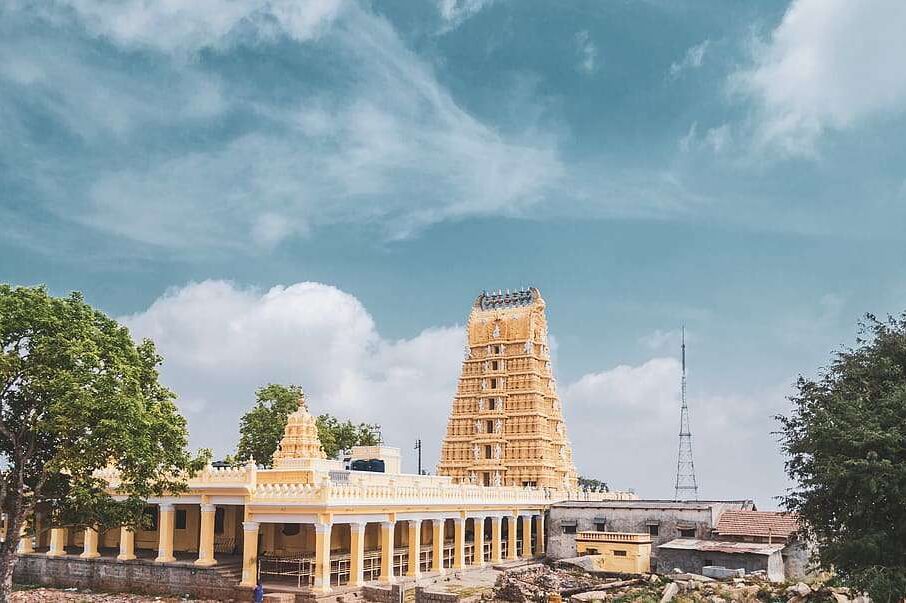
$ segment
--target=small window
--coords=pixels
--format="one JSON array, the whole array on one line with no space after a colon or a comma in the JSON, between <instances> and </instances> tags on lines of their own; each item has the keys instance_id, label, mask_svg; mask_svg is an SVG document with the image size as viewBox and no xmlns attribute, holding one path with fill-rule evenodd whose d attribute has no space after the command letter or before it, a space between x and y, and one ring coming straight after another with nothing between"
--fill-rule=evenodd
<instances>
[{"instance_id":1,"label":"small window","mask_svg":"<svg viewBox=\"0 0 906 603\"><path fill-rule=\"evenodd\" d=\"M658 536L659 532L659 525L655 524L653 525L649 525L648 528L648 532L650 536Z\"/></svg>"},{"instance_id":2,"label":"small window","mask_svg":"<svg viewBox=\"0 0 906 603\"><path fill-rule=\"evenodd\" d=\"M177 509L175 512L175 529L180 530L185 530L187 527L187 511L184 509Z\"/></svg>"},{"instance_id":3,"label":"small window","mask_svg":"<svg viewBox=\"0 0 906 603\"><path fill-rule=\"evenodd\" d=\"M705 559L704 562L704 566L713 566L714 564L713 560L709 559Z\"/></svg>"},{"instance_id":4,"label":"small window","mask_svg":"<svg viewBox=\"0 0 906 603\"><path fill-rule=\"evenodd\" d=\"M214 528L215 534L222 534L224 531L225 509L221 507L217 507L215 510L215 515Z\"/></svg>"},{"instance_id":5,"label":"small window","mask_svg":"<svg viewBox=\"0 0 906 603\"><path fill-rule=\"evenodd\" d=\"M286 536L294 536L300 533L300 524L284 523L282 526L282 534Z\"/></svg>"},{"instance_id":6,"label":"small window","mask_svg":"<svg viewBox=\"0 0 906 603\"><path fill-rule=\"evenodd\" d=\"M679 528L679 536L682 538L695 538L695 528Z\"/></svg>"},{"instance_id":7,"label":"small window","mask_svg":"<svg viewBox=\"0 0 906 603\"><path fill-rule=\"evenodd\" d=\"M496 371L499 370L499 362L495 360L491 362L491 369L492 371Z\"/></svg>"},{"instance_id":8,"label":"small window","mask_svg":"<svg viewBox=\"0 0 906 603\"><path fill-rule=\"evenodd\" d=\"M485 458L488 459L492 458L492 449L490 445L485 445Z\"/></svg>"},{"instance_id":9,"label":"small window","mask_svg":"<svg viewBox=\"0 0 906 603\"><path fill-rule=\"evenodd\" d=\"M598 555L599 553L598 549L594 548L587 548L585 552L585 555Z\"/></svg>"},{"instance_id":10,"label":"small window","mask_svg":"<svg viewBox=\"0 0 906 603\"><path fill-rule=\"evenodd\" d=\"M613 552L614 556L621 557L626 557L628 553L624 550L614 550Z\"/></svg>"},{"instance_id":11,"label":"small window","mask_svg":"<svg viewBox=\"0 0 906 603\"><path fill-rule=\"evenodd\" d=\"M606 523L604 522L596 522L595 525L595 530L601 532L605 532L606 530Z\"/></svg>"},{"instance_id":12,"label":"small window","mask_svg":"<svg viewBox=\"0 0 906 603\"><path fill-rule=\"evenodd\" d=\"M494 421L492 420L487 420L486 423L486 433L493 433L494 431Z\"/></svg>"},{"instance_id":13,"label":"small window","mask_svg":"<svg viewBox=\"0 0 906 603\"><path fill-rule=\"evenodd\" d=\"M158 531L158 515L157 508L153 507L146 507L143 511L142 525L143 529L150 531Z\"/></svg>"},{"instance_id":14,"label":"small window","mask_svg":"<svg viewBox=\"0 0 906 603\"><path fill-rule=\"evenodd\" d=\"M564 525L563 528L563 533L566 534L575 534L577 531L577 526L575 525Z\"/></svg>"}]
</instances>

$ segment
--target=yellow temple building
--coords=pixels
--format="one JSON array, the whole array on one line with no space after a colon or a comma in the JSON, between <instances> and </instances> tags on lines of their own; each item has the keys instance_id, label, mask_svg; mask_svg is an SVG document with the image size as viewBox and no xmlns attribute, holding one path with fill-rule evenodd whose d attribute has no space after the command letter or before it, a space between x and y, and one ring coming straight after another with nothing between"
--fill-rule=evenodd
<instances>
[{"instance_id":1,"label":"yellow temple building","mask_svg":"<svg viewBox=\"0 0 906 603\"><path fill-rule=\"evenodd\" d=\"M476 483L486 486L518 486L539 487L567 491L577 489L577 476L551 367L545 304L537 287L512 292L482 293L474 302L467 326L467 341L460 379L441 452L438 474L452 476L457 482Z\"/></svg>"},{"instance_id":2,"label":"yellow temple building","mask_svg":"<svg viewBox=\"0 0 906 603\"><path fill-rule=\"evenodd\" d=\"M577 497L575 469L550 366L544 303L537 288L509 294L480 295L468 322L468 348L436 475L405 474L400 472L399 449L382 446L352 448L352 459L384 460L384 472L346 470L342 461L326 458L304 397L289 418L271 468L209 466L189 479L185 492L147 500L148 527L133 531L125 527L100 534L93 530L39 529L35 538L22 539L19 564L33 577L60 571L46 565L56 558L108 566L91 574L107 589L116 578L146 588L156 575L141 569L150 565L188 571L188 581L207 571L221 571L212 580L228 580L226 569L233 566L240 587L252 587L258 582L308 589L313 595L360 586L370 581L386 584L473 567L545 555L544 513L552 503ZM120 478L113 470L101 472L115 496ZM595 493L598 498L630 498L627 493Z\"/></svg>"}]
</instances>

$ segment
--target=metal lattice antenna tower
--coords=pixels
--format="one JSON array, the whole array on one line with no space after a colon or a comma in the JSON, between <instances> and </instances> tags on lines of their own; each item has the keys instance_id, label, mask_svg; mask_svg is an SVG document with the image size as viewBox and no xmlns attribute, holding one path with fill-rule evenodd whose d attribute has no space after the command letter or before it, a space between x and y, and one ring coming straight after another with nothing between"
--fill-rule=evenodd
<instances>
[{"instance_id":1,"label":"metal lattice antenna tower","mask_svg":"<svg viewBox=\"0 0 906 603\"><path fill-rule=\"evenodd\" d=\"M692 439L686 393L685 346L684 327L683 325L682 336L682 343L681 416L675 487L675 500L698 500L698 491L692 451Z\"/></svg>"}]
</instances>

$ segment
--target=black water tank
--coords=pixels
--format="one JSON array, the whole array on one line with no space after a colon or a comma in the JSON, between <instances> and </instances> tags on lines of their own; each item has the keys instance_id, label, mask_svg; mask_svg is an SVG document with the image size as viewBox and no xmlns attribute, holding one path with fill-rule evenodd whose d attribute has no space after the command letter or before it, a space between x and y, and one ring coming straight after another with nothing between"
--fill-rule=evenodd
<instances>
[{"instance_id":1,"label":"black water tank","mask_svg":"<svg viewBox=\"0 0 906 603\"><path fill-rule=\"evenodd\" d=\"M359 459L351 462L350 469L354 471L385 472L385 464L383 460L379 459Z\"/></svg>"}]
</instances>

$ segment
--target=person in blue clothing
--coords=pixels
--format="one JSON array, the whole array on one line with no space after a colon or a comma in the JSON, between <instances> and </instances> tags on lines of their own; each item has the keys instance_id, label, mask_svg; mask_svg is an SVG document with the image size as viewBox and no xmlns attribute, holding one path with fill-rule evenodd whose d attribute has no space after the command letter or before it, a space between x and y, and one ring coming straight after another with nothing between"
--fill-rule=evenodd
<instances>
[{"instance_id":1,"label":"person in blue clothing","mask_svg":"<svg viewBox=\"0 0 906 603\"><path fill-rule=\"evenodd\" d=\"M263 586L259 580L253 592L253 599L254 603L263 603L264 594L264 590Z\"/></svg>"}]
</instances>

